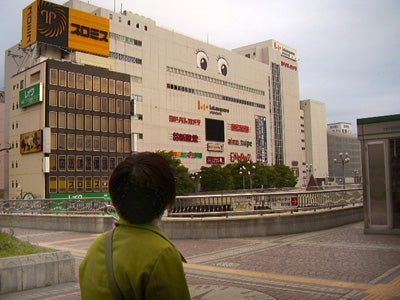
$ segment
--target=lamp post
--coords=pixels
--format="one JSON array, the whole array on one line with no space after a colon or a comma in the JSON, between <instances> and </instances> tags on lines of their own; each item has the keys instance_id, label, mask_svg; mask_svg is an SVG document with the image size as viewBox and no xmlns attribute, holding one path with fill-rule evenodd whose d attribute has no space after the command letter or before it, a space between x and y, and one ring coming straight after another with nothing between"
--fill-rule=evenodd
<instances>
[{"instance_id":1,"label":"lamp post","mask_svg":"<svg viewBox=\"0 0 400 300\"><path fill-rule=\"evenodd\" d=\"M239 170L239 174L242 175L243 186L243 190L245 190L245 178L246 168L245 166L241 166Z\"/></svg>"},{"instance_id":2,"label":"lamp post","mask_svg":"<svg viewBox=\"0 0 400 300\"><path fill-rule=\"evenodd\" d=\"M354 177L354 181L355 185L357 183L359 183L359 171L358 169L354 169L352 172Z\"/></svg>"},{"instance_id":3,"label":"lamp post","mask_svg":"<svg viewBox=\"0 0 400 300\"><path fill-rule=\"evenodd\" d=\"M313 165L312 163L308 164L306 162L305 168L306 166L305 172L306 170L306 183L305 185L307 186L311 176L313 172Z\"/></svg>"},{"instance_id":4,"label":"lamp post","mask_svg":"<svg viewBox=\"0 0 400 300\"><path fill-rule=\"evenodd\" d=\"M339 160L335 158L334 161L334 163L337 163L342 165L342 169L343 183L343 189L345 189L345 164L350 162L350 158L348 153L347 152L343 154L343 152L340 152L339 155Z\"/></svg>"},{"instance_id":5,"label":"lamp post","mask_svg":"<svg viewBox=\"0 0 400 300\"><path fill-rule=\"evenodd\" d=\"M250 168L249 169L248 173L250 181L250 191L252 188L252 177L255 171L256 167L255 165L250 162L248 163L252 165L248 167Z\"/></svg>"}]
</instances>

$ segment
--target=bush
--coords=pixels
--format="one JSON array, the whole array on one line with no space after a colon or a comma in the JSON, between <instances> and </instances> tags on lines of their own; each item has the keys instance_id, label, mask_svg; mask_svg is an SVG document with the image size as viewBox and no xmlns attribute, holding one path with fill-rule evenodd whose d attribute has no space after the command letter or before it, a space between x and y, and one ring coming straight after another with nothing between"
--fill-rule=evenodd
<instances>
[{"instance_id":1,"label":"bush","mask_svg":"<svg viewBox=\"0 0 400 300\"><path fill-rule=\"evenodd\" d=\"M29 243L24 241L22 241L11 235L6 233L0 232L0 258L8 257L25 255L41 253L52 252L56 251L56 250L35 245Z\"/></svg>"}]
</instances>

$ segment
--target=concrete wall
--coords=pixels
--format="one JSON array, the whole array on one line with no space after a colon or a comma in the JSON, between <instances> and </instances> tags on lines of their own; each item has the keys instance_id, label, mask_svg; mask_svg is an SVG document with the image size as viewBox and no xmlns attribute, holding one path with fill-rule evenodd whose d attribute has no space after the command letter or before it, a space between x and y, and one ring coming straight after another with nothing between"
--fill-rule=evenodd
<instances>
[{"instance_id":1,"label":"concrete wall","mask_svg":"<svg viewBox=\"0 0 400 300\"><path fill-rule=\"evenodd\" d=\"M335 208L322 210L275 214L226 217L186 218L163 218L159 226L165 231L170 238L175 239L227 238L249 237L297 233L315 231L361 221L363 220L363 206L354 206L346 208ZM109 216L87 216L51 215L5 215L0 214L0 227L24 227L40 229L47 229L86 232L103 232L113 228L115 219Z\"/></svg>"},{"instance_id":2,"label":"concrete wall","mask_svg":"<svg viewBox=\"0 0 400 300\"><path fill-rule=\"evenodd\" d=\"M76 281L75 274L75 260L70 252L62 251L56 251L58 252L53 252L30 255L4 258L0 258L0 295L6 293L14 292L64 283Z\"/></svg>"}]
</instances>

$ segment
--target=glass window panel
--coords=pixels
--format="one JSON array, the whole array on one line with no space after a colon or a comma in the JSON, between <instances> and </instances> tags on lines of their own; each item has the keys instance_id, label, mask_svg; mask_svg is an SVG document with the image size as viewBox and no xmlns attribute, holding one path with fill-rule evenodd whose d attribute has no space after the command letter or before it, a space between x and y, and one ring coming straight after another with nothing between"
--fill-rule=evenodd
<instances>
[{"instance_id":1,"label":"glass window panel","mask_svg":"<svg viewBox=\"0 0 400 300\"><path fill-rule=\"evenodd\" d=\"M70 193L74 193L75 191L75 177L71 176L68 176L68 192Z\"/></svg>"},{"instance_id":2,"label":"glass window panel","mask_svg":"<svg viewBox=\"0 0 400 300\"><path fill-rule=\"evenodd\" d=\"M100 137L98 136L93 136L93 151L100 151Z\"/></svg>"},{"instance_id":3,"label":"glass window panel","mask_svg":"<svg viewBox=\"0 0 400 300\"><path fill-rule=\"evenodd\" d=\"M66 177L64 176L59 176L58 179L59 193L66 193Z\"/></svg>"},{"instance_id":4,"label":"glass window panel","mask_svg":"<svg viewBox=\"0 0 400 300\"><path fill-rule=\"evenodd\" d=\"M130 115L131 108L130 105L130 103L131 105L130 100L125 100L124 103L124 114L126 115Z\"/></svg>"},{"instance_id":5,"label":"glass window panel","mask_svg":"<svg viewBox=\"0 0 400 300\"><path fill-rule=\"evenodd\" d=\"M58 170L61 171L65 171L66 169L66 156L64 155L59 155L58 158Z\"/></svg>"},{"instance_id":6,"label":"glass window panel","mask_svg":"<svg viewBox=\"0 0 400 300\"><path fill-rule=\"evenodd\" d=\"M130 125L130 119L124 119L124 133L129 134L130 134L130 128L131 130Z\"/></svg>"},{"instance_id":7,"label":"glass window panel","mask_svg":"<svg viewBox=\"0 0 400 300\"><path fill-rule=\"evenodd\" d=\"M85 90L91 91L92 89L92 76L90 75L85 75Z\"/></svg>"},{"instance_id":8,"label":"glass window panel","mask_svg":"<svg viewBox=\"0 0 400 300\"><path fill-rule=\"evenodd\" d=\"M101 171L104 172L108 172L108 157L106 156L102 156L101 159Z\"/></svg>"},{"instance_id":9,"label":"glass window panel","mask_svg":"<svg viewBox=\"0 0 400 300\"><path fill-rule=\"evenodd\" d=\"M60 86L64 86L65 88L66 84L66 71L64 70L59 70L59 84Z\"/></svg>"},{"instance_id":10,"label":"glass window panel","mask_svg":"<svg viewBox=\"0 0 400 300\"><path fill-rule=\"evenodd\" d=\"M84 138L83 135L76 135L76 150L79 151L83 151L83 142Z\"/></svg>"},{"instance_id":11,"label":"glass window panel","mask_svg":"<svg viewBox=\"0 0 400 300\"><path fill-rule=\"evenodd\" d=\"M76 85L77 89L84 89L84 75L80 73L77 73L76 76Z\"/></svg>"},{"instance_id":12,"label":"glass window panel","mask_svg":"<svg viewBox=\"0 0 400 300\"><path fill-rule=\"evenodd\" d=\"M56 90L50 90L49 93L49 106L53 106L56 107L58 105L57 92Z\"/></svg>"},{"instance_id":13,"label":"glass window panel","mask_svg":"<svg viewBox=\"0 0 400 300\"><path fill-rule=\"evenodd\" d=\"M93 96L93 111L100 111L100 97L98 96Z\"/></svg>"},{"instance_id":14,"label":"glass window panel","mask_svg":"<svg viewBox=\"0 0 400 300\"><path fill-rule=\"evenodd\" d=\"M90 131L92 131L92 116L90 115L85 115L85 130Z\"/></svg>"},{"instance_id":15,"label":"glass window panel","mask_svg":"<svg viewBox=\"0 0 400 300\"><path fill-rule=\"evenodd\" d=\"M49 179L49 193L57 193L57 177L55 176L50 176Z\"/></svg>"},{"instance_id":16,"label":"glass window panel","mask_svg":"<svg viewBox=\"0 0 400 300\"><path fill-rule=\"evenodd\" d=\"M117 139L117 152L122 153L123 153L123 138L119 137Z\"/></svg>"},{"instance_id":17,"label":"glass window panel","mask_svg":"<svg viewBox=\"0 0 400 300\"><path fill-rule=\"evenodd\" d=\"M84 177L82 176L77 176L76 179L76 190L79 194L80 193L84 192Z\"/></svg>"},{"instance_id":18,"label":"glass window panel","mask_svg":"<svg viewBox=\"0 0 400 300\"><path fill-rule=\"evenodd\" d=\"M102 191L104 192L108 191L108 184L109 180L107 176L103 176L102 179Z\"/></svg>"},{"instance_id":19,"label":"glass window panel","mask_svg":"<svg viewBox=\"0 0 400 300\"><path fill-rule=\"evenodd\" d=\"M68 95L68 108L73 109L75 109L75 93L69 92Z\"/></svg>"},{"instance_id":20,"label":"glass window panel","mask_svg":"<svg viewBox=\"0 0 400 300\"><path fill-rule=\"evenodd\" d=\"M57 133L51 133L51 148L52 150L57 149Z\"/></svg>"},{"instance_id":21,"label":"glass window panel","mask_svg":"<svg viewBox=\"0 0 400 300\"><path fill-rule=\"evenodd\" d=\"M66 92L64 91L59 91L59 107L61 107L65 108L66 106Z\"/></svg>"},{"instance_id":22,"label":"glass window panel","mask_svg":"<svg viewBox=\"0 0 400 300\"><path fill-rule=\"evenodd\" d=\"M116 158L114 157L110 157L109 160L109 165L110 171L113 171L116 167Z\"/></svg>"},{"instance_id":23,"label":"glass window panel","mask_svg":"<svg viewBox=\"0 0 400 300\"><path fill-rule=\"evenodd\" d=\"M90 95L85 95L85 110L87 110L91 111L92 109L92 96Z\"/></svg>"},{"instance_id":24,"label":"glass window panel","mask_svg":"<svg viewBox=\"0 0 400 300\"><path fill-rule=\"evenodd\" d=\"M108 146L109 140L108 142L108 137L102 136L101 139L101 151L104 152L108 152Z\"/></svg>"},{"instance_id":25,"label":"glass window panel","mask_svg":"<svg viewBox=\"0 0 400 300\"><path fill-rule=\"evenodd\" d=\"M85 151L92 151L92 136L86 135L85 138Z\"/></svg>"},{"instance_id":26,"label":"glass window panel","mask_svg":"<svg viewBox=\"0 0 400 300\"><path fill-rule=\"evenodd\" d=\"M61 128L66 128L66 113L64 112L59 112L58 115L58 127Z\"/></svg>"},{"instance_id":27,"label":"glass window panel","mask_svg":"<svg viewBox=\"0 0 400 300\"><path fill-rule=\"evenodd\" d=\"M108 98L106 97L102 97L101 100L101 111L107 113L108 111Z\"/></svg>"},{"instance_id":28,"label":"glass window panel","mask_svg":"<svg viewBox=\"0 0 400 300\"><path fill-rule=\"evenodd\" d=\"M76 94L76 108L81 110L82 108L83 110L84 104L83 105L84 101L83 98L84 100L83 94Z\"/></svg>"},{"instance_id":29,"label":"glass window panel","mask_svg":"<svg viewBox=\"0 0 400 300\"><path fill-rule=\"evenodd\" d=\"M92 177L90 176L86 176L85 179L85 191L87 192L91 192L92 190Z\"/></svg>"},{"instance_id":30,"label":"glass window panel","mask_svg":"<svg viewBox=\"0 0 400 300\"><path fill-rule=\"evenodd\" d=\"M92 156L87 155L86 157L85 155L85 171L92 171Z\"/></svg>"},{"instance_id":31,"label":"glass window panel","mask_svg":"<svg viewBox=\"0 0 400 300\"><path fill-rule=\"evenodd\" d=\"M56 69L50 69L50 84L53 85L58 85L58 70Z\"/></svg>"},{"instance_id":32,"label":"glass window panel","mask_svg":"<svg viewBox=\"0 0 400 300\"><path fill-rule=\"evenodd\" d=\"M93 131L100 131L100 116L93 116Z\"/></svg>"},{"instance_id":33,"label":"glass window panel","mask_svg":"<svg viewBox=\"0 0 400 300\"><path fill-rule=\"evenodd\" d=\"M104 93L108 93L108 79L106 78L101 78L101 92Z\"/></svg>"},{"instance_id":34,"label":"glass window panel","mask_svg":"<svg viewBox=\"0 0 400 300\"><path fill-rule=\"evenodd\" d=\"M67 157L67 170L70 171L75 171L75 156L69 155Z\"/></svg>"},{"instance_id":35,"label":"glass window panel","mask_svg":"<svg viewBox=\"0 0 400 300\"><path fill-rule=\"evenodd\" d=\"M116 82L116 94L119 95L123 95L123 86L122 81L118 80Z\"/></svg>"},{"instance_id":36,"label":"glass window panel","mask_svg":"<svg viewBox=\"0 0 400 300\"><path fill-rule=\"evenodd\" d=\"M109 94L115 94L115 80L113 79L109 79Z\"/></svg>"},{"instance_id":37,"label":"glass window panel","mask_svg":"<svg viewBox=\"0 0 400 300\"><path fill-rule=\"evenodd\" d=\"M57 116L57 112L53 111L50 111L49 114L49 126L52 128L56 128L58 127Z\"/></svg>"},{"instance_id":38,"label":"glass window panel","mask_svg":"<svg viewBox=\"0 0 400 300\"><path fill-rule=\"evenodd\" d=\"M109 137L109 152L116 152L116 138L114 137Z\"/></svg>"},{"instance_id":39,"label":"glass window panel","mask_svg":"<svg viewBox=\"0 0 400 300\"><path fill-rule=\"evenodd\" d=\"M125 158L121 156L117 157L117 165L122 162Z\"/></svg>"},{"instance_id":40,"label":"glass window panel","mask_svg":"<svg viewBox=\"0 0 400 300\"><path fill-rule=\"evenodd\" d=\"M101 117L101 131L104 132L108 132L108 118L106 117Z\"/></svg>"},{"instance_id":41,"label":"glass window panel","mask_svg":"<svg viewBox=\"0 0 400 300\"><path fill-rule=\"evenodd\" d=\"M116 102L116 113L119 114L123 114L123 100L119 99L117 99Z\"/></svg>"},{"instance_id":42,"label":"glass window panel","mask_svg":"<svg viewBox=\"0 0 400 300\"><path fill-rule=\"evenodd\" d=\"M75 88L75 73L73 72L68 72L68 87L71 88Z\"/></svg>"},{"instance_id":43,"label":"glass window panel","mask_svg":"<svg viewBox=\"0 0 400 300\"><path fill-rule=\"evenodd\" d=\"M123 133L123 125L124 127L123 119L117 119L117 133Z\"/></svg>"},{"instance_id":44,"label":"glass window panel","mask_svg":"<svg viewBox=\"0 0 400 300\"><path fill-rule=\"evenodd\" d=\"M66 128L71 129L73 129L71 130L75 129L75 114L71 113L68 113L68 127Z\"/></svg>"},{"instance_id":45,"label":"glass window panel","mask_svg":"<svg viewBox=\"0 0 400 300\"><path fill-rule=\"evenodd\" d=\"M93 171L100 171L100 156L94 156L93 159Z\"/></svg>"},{"instance_id":46,"label":"glass window panel","mask_svg":"<svg viewBox=\"0 0 400 300\"><path fill-rule=\"evenodd\" d=\"M73 134L68 134L67 137L67 149L70 150L75 150L75 135Z\"/></svg>"},{"instance_id":47,"label":"glass window panel","mask_svg":"<svg viewBox=\"0 0 400 300\"><path fill-rule=\"evenodd\" d=\"M116 125L115 118L110 117L108 120L109 120L109 132L111 133L115 133L116 131Z\"/></svg>"},{"instance_id":48,"label":"glass window panel","mask_svg":"<svg viewBox=\"0 0 400 300\"><path fill-rule=\"evenodd\" d=\"M62 133L59 133L58 136L58 149L62 150L66 150L66 134Z\"/></svg>"},{"instance_id":49,"label":"glass window panel","mask_svg":"<svg viewBox=\"0 0 400 300\"><path fill-rule=\"evenodd\" d=\"M124 96L130 96L131 90L130 86L130 82L124 82Z\"/></svg>"},{"instance_id":50,"label":"glass window panel","mask_svg":"<svg viewBox=\"0 0 400 300\"><path fill-rule=\"evenodd\" d=\"M100 192L100 177L98 176L93 176L93 191L96 192Z\"/></svg>"},{"instance_id":51,"label":"glass window panel","mask_svg":"<svg viewBox=\"0 0 400 300\"><path fill-rule=\"evenodd\" d=\"M111 113L115 113L115 98L109 98L108 102L109 104L109 112Z\"/></svg>"},{"instance_id":52,"label":"glass window panel","mask_svg":"<svg viewBox=\"0 0 400 300\"><path fill-rule=\"evenodd\" d=\"M93 76L93 91L100 92L100 77L96 76Z\"/></svg>"},{"instance_id":53,"label":"glass window panel","mask_svg":"<svg viewBox=\"0 0 400 300\"><path fill-rule=\"evenodd\" d=\"M126 153L130 153L131 151L130 152L131 148L131 140L128 138L124 138L124 152Z\"/></svg>"},{"instance_id":54,"label":"glass window panel","mask_svg":"<svg viewBox=\"0 0 400 300\"><path fill-rule=\"evenodd\" d=\"M52 172L57 171L57 156L53 154L52 153L49 157L50 165L50 171Z\"/></svg>"},{"instance_id":55,"label":"glass window panel","mask_svg":"<svg viewBox=\"0 0 400 300\"><path fill-rule=\"evenodd\" d=\"M83 125L83 114L77 114L76 117L76 129L79 130L83 130L84 126Z\"/></svg>"},{"instance_id":56,"label":"glass window panel","mask_svg":"<svg viewBox=\"0 0 400 300\"><path fill-rule=\"evenodd\" d=\"M77 156L76 157L76 171L83 171L84 169L84 157L83 155L79 155Z\"/></svg>"}]
</instances>

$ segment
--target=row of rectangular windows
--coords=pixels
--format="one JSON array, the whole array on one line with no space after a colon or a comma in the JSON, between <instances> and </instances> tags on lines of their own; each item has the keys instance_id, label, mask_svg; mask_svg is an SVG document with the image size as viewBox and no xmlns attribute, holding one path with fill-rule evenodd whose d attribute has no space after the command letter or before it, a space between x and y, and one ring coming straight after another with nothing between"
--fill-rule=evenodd
<instances>
[{"instance_id":1,"label":"row of rectangular windows","mask_svg":"<svg viewBox=\"0 0 400 300\"><path fill-rule=\"evenodd\" d=\"M256 103L254 102L226 96L210 92L200 90L186 87L173 84L167 83L167 88L170 89L177 90L183 92L189 93L206 97L213 98L226 101L232 102L249 106L265 109L265 105L263 104Z\"/></svg>"},{"instance_id":2,"label":"row of rectangular windows","mask_svg":"<svg viewBox=\"0 0 400 300\"><path fill-rule=\"evenodd\" d=\"M131 130L131 126L130 119L124 119L120 118L110 117L95 115L89 115L70 113L53 111L49 111L49 127L52 128L68 129L73 130L82 130L98 132L121 133L129 134Z\"/></svg>"},{"instance_id":3,"label":"row of rectangular windows","mask_svg":"<svg viewBox=\"0 0 400 300\"><path fill-rule=\"evenodd\" d=\"M49 156L50 160L50 171L53 172L93 172L112 172L120 161L122 161L124 157L120 156L116 157L112 156L111 157L107 156L79 155L58 155L52 154Z\"/></svg>"},{"instance_id":4,"label":"row of rectangular windows","mask_svg":"<svg viewBox=\"0 0 400 300\"><path fill-rule=\"evenodd\" d=\"M131 139L122 137L89 135L82 135L70 133L51 133L51 149L54 150L59 149L57 150L91 151L98 152L127 153L131 153Z\"/></svg>"},{"instance_id":5,"label":"row of rectangular windows","mask_svg":"<svg viewBox=\"0 0 400 300\"><path fill-rule=\"evenodd\" d=\"M110 94L129 96L131 90L130 86L130 82L124 82L119 80L86 74L79 73L51 68L50 71L50 85L60 86L98 92Z\"/></svg>"},{"instance_id":6,"label":"row of rectangular windows","mask_svg":"<svg viewBox=\"0 0 400 300\"><path fill-rule=\"evenodd\" d=\"M167 71L185 76L194 78L214 83L221 85L230 87L232 88L241 90L260 95L265 95L264 91L252 88L242 85L215 78L188 71L183 70L176 68L167 66Z\"/></svg>"},{"instance_id":7,"label":"row of rectangular windows","mask_svg":"<svg viewBox=\"0 0 400 300\"><path fill-rule=\"evenodd\" d=\"M108 192L108 183L109 179L108 176L49 176L49 194L60 193L71 193L94 192Z\"/></svg>"},{"instance_id":8,"label":"row of rectangular windows","mask_svg":"<svg viewBox=\"0 0 400 300\"><path fill-rule=\"evenodd\" d=\"M66 108L73 109L93 111L109 113L114 113L119 114L130 115L130 100L117 99L113 98L106 97L102 97L95 95L83 94L63 91L49 90L49 106L54 107Z\"/></svg>"}]
</instances>

